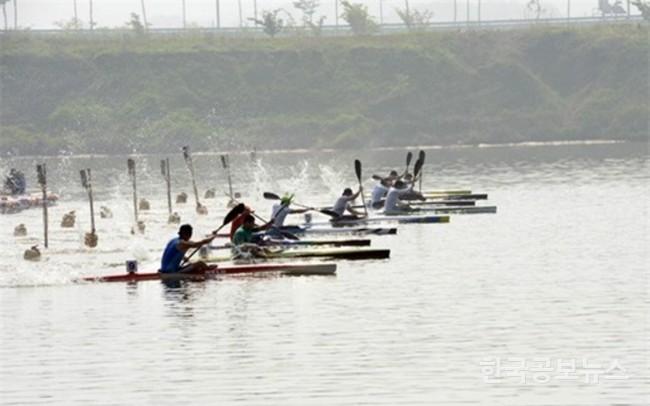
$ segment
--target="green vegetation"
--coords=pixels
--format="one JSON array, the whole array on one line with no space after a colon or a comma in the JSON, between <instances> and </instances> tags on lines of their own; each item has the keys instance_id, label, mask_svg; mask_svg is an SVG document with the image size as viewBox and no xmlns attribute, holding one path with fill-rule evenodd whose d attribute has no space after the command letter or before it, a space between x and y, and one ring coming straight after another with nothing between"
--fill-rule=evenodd
<instances>
[{"instance_id":1,"label":"green vegetation","mask_svg":"<svg viewBox=\"0 0 650 406\"><path fill-rule=\"evenodd\" d=\"M424 33L419 32L390 36L227 38L200 33L177 36L152 35L141 32L123 35L73 33L49 36L29 34L3 36L0 54L0 154L57 153L61 151L119 153L138 151L173 151L187 143L196 149L261 148L357 147L426 144L482 143L590 139L648 139L648 27L631 25L568 29L545 29Z\"/></svg>"}]
</instances>

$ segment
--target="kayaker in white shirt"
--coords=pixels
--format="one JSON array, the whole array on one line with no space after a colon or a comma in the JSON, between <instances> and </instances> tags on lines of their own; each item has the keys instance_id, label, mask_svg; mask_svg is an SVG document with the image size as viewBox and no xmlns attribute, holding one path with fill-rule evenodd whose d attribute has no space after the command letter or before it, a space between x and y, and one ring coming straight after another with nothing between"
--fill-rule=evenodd
<instances>
[{"instance_id":1,"label":"kayaker in white shirt","mask_svg":"<svg viewBox=\"0 0 650 406\"><path fill-rule=\"evenodd\" d=\"M286 195L281 198L280 203L273 204L271 217L274 227L283 227L287 215L292 214L300 214L304 213L308 211L308 209L292 209L290 206L294 195Z\"/></svg>"},{"instance_id":2,"label":"kayaker in white shirt","mask_svg":"<svg viewBox=\"0 0 650 406\"><path fill-rule=\"evenodd\" d=\"M348 211L351 215L362 218L363 214L353 209L350 203L358 197L360 193L360 189L354 194L350 188L346 188L341 195L337 200L331 210L340 216L343 216Z\"/></svg>"},{"instance_id":3,"label":"kayaker in white shirt","mask_svg":"<svg viewBox=\"0 0 650 406\"><path fill-rule=\"evenodd\" d=\"M381 209L384 205L384 198L387 194L391 185L391 181L387 178L385 178L380 180L378 184L373 188L371 195L371 207L374 209Z\"/></svg>"},{"instance_id":4,"label":"kayaker in white shirt","mask_svg":"<svg viewBox=\"0 0 650 406\"><path fill-rule=\"evenodd\" d=\"M389 190L386 197L384 207L384 214L400 214L405 212L414 211L414 209L408 205L400 202L400 197L405 195L411 192L411 188L407 187L407 186L403 181L398 180Z\"/></svg>"}]
</instances>

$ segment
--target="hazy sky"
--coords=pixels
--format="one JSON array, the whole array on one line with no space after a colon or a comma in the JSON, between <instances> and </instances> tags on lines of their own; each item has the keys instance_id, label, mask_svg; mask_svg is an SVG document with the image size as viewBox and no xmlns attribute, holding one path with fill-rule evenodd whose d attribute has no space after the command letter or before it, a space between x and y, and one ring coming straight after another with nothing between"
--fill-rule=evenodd
<instances>
[{"instance_id":1,"label":"hazy sky","mask_svg":"<svg viewBox=\"0 0 650 406\"><path fill-rule=\"evenodd\" d=\"M18 23L19 27L42 28L54 28L55 22L72 19L74 0L18 0ZM112 27L123 26L129 18L131 12L141 14L140 0L94 0L94 19L100 27ZM182 26L182 0L144 0L147 8L147 15L150 25L158 28ZM482 19L523 18L526 0L482 0ZM187 22L202 26L213 26L215 22L215 0L186 0ZM431 10L435 13L433 21L449 21L453 19L453 0L438 1L410 0L410 8ZM221 26L237 26L239 22L238 0L221 0ZM291 0L257 0L258 11L283 8L292 13L296 20L300 20L300 12L293 7ZM572 0L572 16L592 16L597 8L598 0ZM567 0L541 0L542 5L547 9L547 15L558 17L566 16ZM404 0L382 0L383 6L384 23L399 22L394 8L403 7ZM326 24L334 24L335 20L334 5L336 0L321 0L319 14L327 16ZM78 17L87 25L88 20L89 0L77 0ZM246 18L253 16L254 0L241 0L245 24L252 25ZM367 5L371 14L379 20L379 0L353 0ZM458 20L466 20L466 1L458 0ZM6 6L10 26L13 25L14 0ZM469 18L476 19L478 0L470 0L471 13ZM632 12L637 15L637 10L632 6Z\"/></svg>"}]
</instances>

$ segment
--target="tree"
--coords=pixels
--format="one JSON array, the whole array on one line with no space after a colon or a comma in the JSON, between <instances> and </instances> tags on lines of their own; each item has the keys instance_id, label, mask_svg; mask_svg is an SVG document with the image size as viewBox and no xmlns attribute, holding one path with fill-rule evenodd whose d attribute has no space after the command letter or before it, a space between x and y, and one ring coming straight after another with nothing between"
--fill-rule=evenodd
<instances>
[{"instance_id":1,"label":"tree","mask_svg":"<svg viewBox=\"0 0 650 406\"><path fill-rule=\"evenodd\" d=\"M6 9L6 3L7 3L11 0L0 0L0 4L2 7L4 22L4 31L7 31L8 29L8 23Z\"/></svg>"},{"instance_id":2,"label":"tree","mask_svg":"<svg viewBox=\"0 0 650 406\"><path fill-rule=\"evenodd\" d=\"M299 0L293 2L293 6L298 9L302 11L303 15L303 21L305 25L309 25L309 24L313 23L313 17L317 9L320 5L318 0Z\"/></svg>"},{"instance_id":3,"label":"tree","mask_svg":"<svg viewBox=\"0 0 650 406\"><path fill-rule=\"evenodd\" d=\"M309 28L316 36L321 34L323 25L326 18L325 16L321 16L318 21L314 22L314 15L318 7L320 7L320 4L318 0L298 0L293 3L294 7L302 11L303 15L302 19L304 26Z\"/></svg>"},{"instance_id":4,"label":"tree","mask_svg":"<svg viewBox=\"0 0 650 406\"><path fill-rule=\"evenodd\" d=\"M77 30L81 29L83 25L82 24L81 20L78 19L73 17L69 20L62 20L54 22L54 25L58 27L62 30L67 31L73 30Z\"/></svg>"},{"instance_id":5,"label":"tree","mask_svg":"<svg viewBox=\"0 0 650 406\"><path fill-rule=\"evenodd\" d=\"M359 3L351 3L346 0L342 0L341 3L344 9L341 16L349 25L354 34L359 35L371 34L377 30L377 25L370 16L368 12L367 6Z\"/></svg>"},{"instance_id":6,"label":"tree","mask_svg":"<svg viewBox=\"0 0 650 406\"><path fill-rule=\"evenodd\" d=\"M641 13L642 16L644 20L650 22L650 1L644 0L634 0L636 1L631 1L631 4L635 6Z\"/></svg>"},{"instance_id":7,"label":"tree","mask_svg":"<svg viewBox=\"0 0 650 406\"><path fill-rule=\"evenodd\" d=\"M125 24L129 27L134 31L136 35L143 35L145 31L145 27L140 20L140 19L139 15L135 13L131 13L131 17L130 21Z\"/></svg>"},{"instance_id":8,"label":"tree","mask_svg":"<svg viewBox=\"0 0 650 406\"><path fill-rule=\"evenodd\" d=\"M263 11L261 20L254 18L249 18L249 20L254 22L256 25L260 25L263 27L263 31L272 38L280 32L284 26L284 22L278 15L283 9L277 9L272 11Z\"/></svg>"},{"instance_id":9,"label":"tree","mask_svg":"<svg viewBox=\"0 0 650 406\"><path fill-rule=\"evenodd\" d=\"M405 0L405 5L404 9L397 9L395 10L398 15L403 22L408 28L409 30L417 28L423 28L429 24L433 16L433 12L426 10L417 10L411 11L408 0Z\"/></svg>"}]
</instances>

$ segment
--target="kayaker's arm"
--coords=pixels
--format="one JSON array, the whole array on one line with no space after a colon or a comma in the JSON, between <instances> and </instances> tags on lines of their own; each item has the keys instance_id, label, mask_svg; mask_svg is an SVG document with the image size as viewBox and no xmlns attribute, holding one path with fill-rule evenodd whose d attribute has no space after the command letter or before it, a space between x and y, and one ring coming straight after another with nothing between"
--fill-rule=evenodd
<instances>
[{"instance_id":1,"label":"kayaker's arm","mask_svg":"<svg viewBox=\"0 0 650 406\"><path fill-rule=\"evenodd\" d=\"M191 241L185 241L181 240L177 245L177 247L180 251L185 252L189 249L198 248L206 244L209 244L216 236L217 235L213 235L209 237L195 242Z\"/></svg>"}]
</instances>

